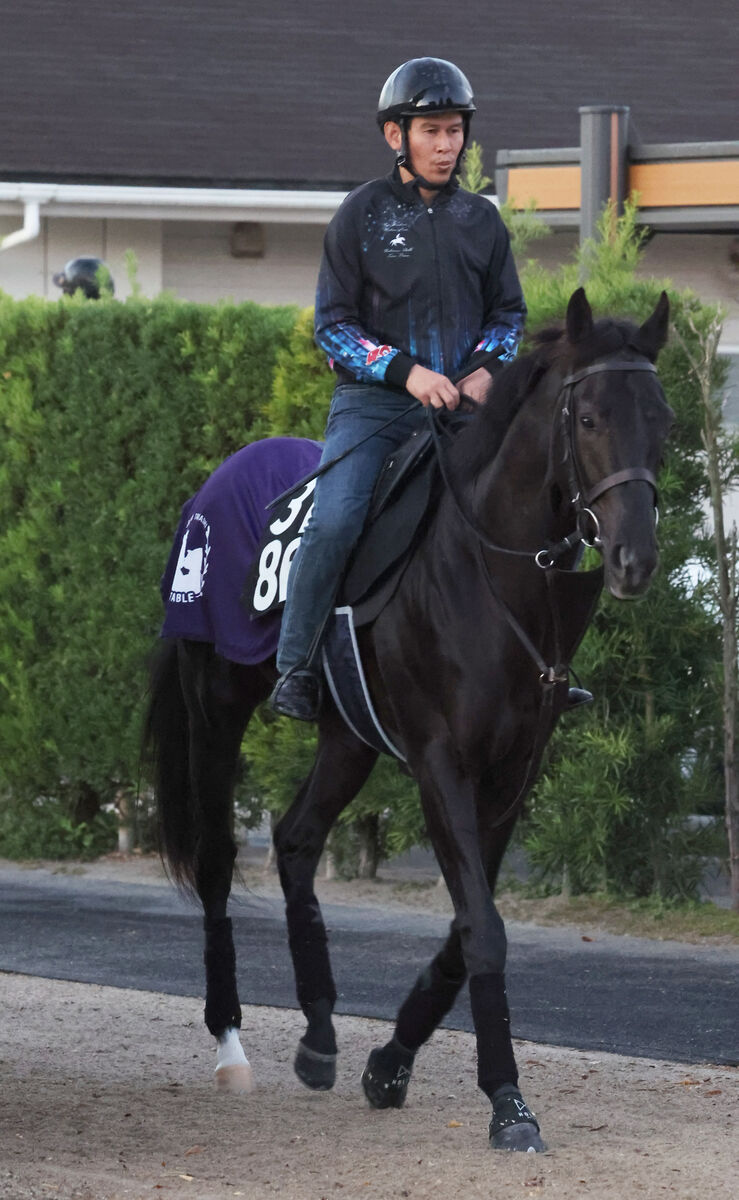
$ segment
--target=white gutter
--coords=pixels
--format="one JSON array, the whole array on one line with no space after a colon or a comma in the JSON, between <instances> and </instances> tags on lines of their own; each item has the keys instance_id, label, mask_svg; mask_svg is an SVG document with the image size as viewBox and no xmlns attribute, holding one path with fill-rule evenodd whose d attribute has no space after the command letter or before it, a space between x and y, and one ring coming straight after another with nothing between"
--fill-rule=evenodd
<instances>
[{"instance_id":1,"label":"white gutter","mask_svg":"<svg viewBox=\"0 0 739 1200\"><path fill-rule=\"evenodd\" d=\"M25 242L33 240L40 234L40 204L38 200L27 200L24 204L24 223L22 228L0 239L0 251L4 250Z\"/></svg>"},{"instance_id":2,"label":"white gutter","mask_svg":"<svg viewBox=\"0 0 739 1200\"><path fill-rule=\"evenodd\" d=\"M243 189L148 187L111 185L85 185L0 182L0 215L16 215L22 205L28 222L29 211L48 217L99 217L166 220L253 221L327 224L345 196L345 192L306 191L282 189ZM20 240L28 240L39 232L19 237L23 230L8 236ZM2 246L9 245L6 236Z\"/></svg>"}]
</instances>

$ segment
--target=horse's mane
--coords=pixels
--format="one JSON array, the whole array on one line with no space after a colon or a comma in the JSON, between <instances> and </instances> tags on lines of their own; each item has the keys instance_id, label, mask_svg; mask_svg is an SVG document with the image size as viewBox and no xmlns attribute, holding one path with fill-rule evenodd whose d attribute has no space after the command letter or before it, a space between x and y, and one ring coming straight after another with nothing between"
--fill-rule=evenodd
<instances>
[{"instance_id":1,"label":"horse's mane","mask_svg":"<svg viewBox=\"0 0 739 1200\"><path fill-rule=\"evenodd\" d=\"M480 407L474 418L459 435L453 448L453 463L465 477L474 476L495 457L513 420L544 374L558 363L569 372L590 364L600 357L628 347L638 328L630 321L605 318L595 322L591 335L574 345L567 339L564 323L548 327L534 333L532 349L508 364L496 374L489 398Z\"/></svg>"}]
</instances>

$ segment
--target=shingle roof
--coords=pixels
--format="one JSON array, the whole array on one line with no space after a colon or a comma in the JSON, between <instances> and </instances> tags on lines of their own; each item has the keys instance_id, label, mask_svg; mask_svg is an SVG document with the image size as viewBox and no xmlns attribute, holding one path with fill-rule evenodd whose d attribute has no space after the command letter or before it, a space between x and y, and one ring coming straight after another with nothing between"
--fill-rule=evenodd
<instances>
[{"instance_id":1,"label":"shingle roof","mask_svg":"<svg viewBox=\"0 0 739 1200\"><path fill-rule=\"evenodd\" d=\"M596 0L521 0L517 5L461 0L456 5L420 0L366 2L321 0L80 0L72 5L53 0L3 0L0 45L0 89L4 94L0 124L0 178L102 182L203 183L245 186L345 187L388 169L388 156L373 121L380 85L397 64L421 53L454 59L471 78L479 105L473 135L482 143L490 175L496 149L571 146L579 143L578 105L598 103L630 104L635 130L645 142L721 140L737 138L737 26L734 0L619 0L618 4Z\"/></svg>"}]
</instances>

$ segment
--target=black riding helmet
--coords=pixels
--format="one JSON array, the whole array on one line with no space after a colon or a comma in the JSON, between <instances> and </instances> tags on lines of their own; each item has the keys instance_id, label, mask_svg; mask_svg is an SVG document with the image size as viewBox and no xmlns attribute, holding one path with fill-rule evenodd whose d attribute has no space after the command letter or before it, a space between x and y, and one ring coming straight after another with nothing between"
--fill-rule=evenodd
<instances>
[{"instance_id":1,"label":"black riding helmet","mask_svg":"<svg viewBox=\"0 0 739 1200\"><path fill-rule=\"evenodd\" d=\"M70 295L81 289L87 298L100 299L101 288L110 295L114 295L114 283L106 264L98 258L92 257L78 257L68 262L62 271L53 275L53 283L62 289L65 294ZM102 267L103 275L99 274Z\"/></svg>"},{"instance_id":2,"label":"black riding helmet","mask_svg":"<svg viewBox=\"0 0 739 1200\"><path fill-rule=\"evenodd\" d=\"M442 59L427 57L410 60L399 67L389 76L382 89L378 103L377 122L382 132L387 121L393 121L399 124L403 133L403 145L397 161L416 174L409 159L407 145L407 132L410 119L433 112L460 112L464 121L464 144L454 171L459 171L469 135L469 125L472 114L476 111L471 85L461 70L452 63ZM421 184L433 190L438 187L416 176Z\"/></svg>"}]
</instances>

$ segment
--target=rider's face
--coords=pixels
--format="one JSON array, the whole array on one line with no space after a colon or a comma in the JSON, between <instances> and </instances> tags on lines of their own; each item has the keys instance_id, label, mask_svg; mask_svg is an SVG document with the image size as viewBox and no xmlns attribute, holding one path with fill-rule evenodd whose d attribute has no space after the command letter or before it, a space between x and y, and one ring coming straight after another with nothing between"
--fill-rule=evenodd
<instances>
[{"instance_id":1,"label":"rider's face","mask_svg":"<svg viewBox=\"0 0 739 1200\"><path fill-rule=\"evenodd\" d=\"M409 126L407 139L409 156L415 172L432 183L443 185L450 179L464 142L464 121L460 113L443 113L413 118ZM389 145L395 150L400 150L402 143L402 132L399 125L391 121L385 125L385 135Z\"/></svg>"}]
</instances>

